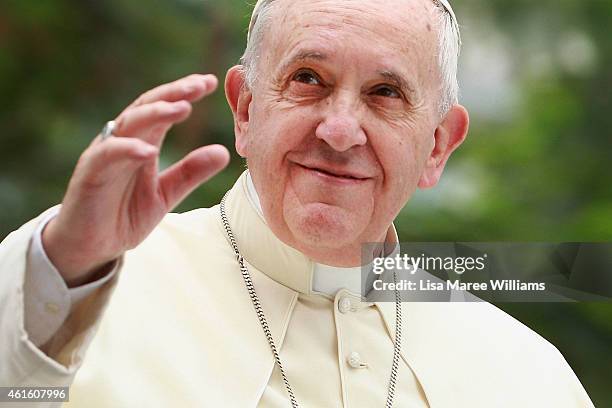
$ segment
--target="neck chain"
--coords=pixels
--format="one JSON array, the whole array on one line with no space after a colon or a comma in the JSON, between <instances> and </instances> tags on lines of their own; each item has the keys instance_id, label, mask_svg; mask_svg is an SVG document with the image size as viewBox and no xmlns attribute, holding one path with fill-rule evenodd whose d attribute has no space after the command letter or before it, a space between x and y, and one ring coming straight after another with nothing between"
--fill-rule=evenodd
<instances>
[{"instance_id":1,"label":"neck chain","mask_svg":"<svg viewBox=\"0 0 612 408\"><path fill-rule=\"evenodd\" d=\"M261 326L268 342L276 364L280 372L290 400L292 408L298 408L298 404L285 372L276 346L260 301L253 284L251 276L245 264L244 259L239 250L234 236L229 223L225 208L225 203L228 193L226 193L220 204L220 213L222 222L231 245L233 249L248 292ZM388 393L385 408L391 408L393 405L400 353L401 335L401 301L399 290L395 289L396 305L396 324L394 350L388 389ZM395 270L394 273L394 280L397 284L397 278Z\"/></svg>"}]
</instances>

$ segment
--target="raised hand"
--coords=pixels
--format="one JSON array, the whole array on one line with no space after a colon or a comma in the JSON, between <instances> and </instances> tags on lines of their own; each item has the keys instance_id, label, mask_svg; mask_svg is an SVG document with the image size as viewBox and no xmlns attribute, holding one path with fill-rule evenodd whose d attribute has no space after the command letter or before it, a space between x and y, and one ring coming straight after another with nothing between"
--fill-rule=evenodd
<instances>
[{"instance_id":1,"label":"raised hand","mask_svg":"<svg viewBox=\"0 0 612 408\"><path fill-rule=\"evenodd\" d=\"M223 169L229 163L229 152L221 145L204 146L195 150L160 174L158 170L159 150L170 127L188 118L192 110L191 104L214 91L219 83L214 75L198 75L194 74L171 83L162 85L141 95L116 118L115 136L102 141L98 136L81 155L68 186L59 215L48 224L43 233L43 245L51 261L58 269L69 286L79 285L89 280L103 266L141 243L165 215L198 186Z\"/></svg>"}]
</instances>

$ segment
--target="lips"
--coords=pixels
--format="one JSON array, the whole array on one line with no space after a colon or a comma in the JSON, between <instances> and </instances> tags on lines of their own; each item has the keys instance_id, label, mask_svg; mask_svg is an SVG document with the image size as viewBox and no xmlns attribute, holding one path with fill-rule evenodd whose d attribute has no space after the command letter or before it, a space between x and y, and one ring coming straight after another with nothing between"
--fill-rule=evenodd
<instances>
[{"instance_id":1,"label":"lips","mask_svg":"<svg viewBox=\"0 0 612 408\"><path fill-rule=\"evenodd\" d=\"M303 164L299 163L294 163L296 164L304 169L317 172L323 175L340 179L358 181L362 181L366 180L370 178L359 172L347 169L338 168L334 168L330 166L318 165Z\"/></svg>"}]
</instances>

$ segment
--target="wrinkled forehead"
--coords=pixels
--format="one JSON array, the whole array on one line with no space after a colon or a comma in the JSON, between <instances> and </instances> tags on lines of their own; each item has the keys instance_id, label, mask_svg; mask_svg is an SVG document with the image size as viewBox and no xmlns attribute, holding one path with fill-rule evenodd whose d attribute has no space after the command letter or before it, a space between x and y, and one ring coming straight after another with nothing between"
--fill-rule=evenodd
<instances>
[{"instance_id":1,"label":"wrinkled forehead","mask_svg":"<svg viewBox=\"0 0 612 408\"><path fill-rule=\"evenodd\" d=\"M254 26L256 19L260 12L262 7L266 4L271 3L276 0L257 0L252 12L247 35L247 41L250 36ZM454 25L459 25L453 9L450 3L446 0L429 0L434 4L444 9L451 17Z\"/></svg>"},{"instance_id":2,"label":"wrinkled forehead","mask_svg":"<svg viewBox=\"0 0 612 408\"><path fill-rule=\"evenodd\" d=\"M296 49L305 47L309 50L320 51L325 54L336 56L338 62L345 64L349 61L365 69L375 69L374 65L382 65L395 71L402 70L405 76L410 76L422 86L429 85L437 70L439 12L431 0L306 0L298 2L294 0L274 0L274 5L264 24L266 33L264 38L266 61L261 67L263 73L267 68L272 70L290 56ZM342 62L342 55L346 56Z\"/></svg>"}]
</instances>

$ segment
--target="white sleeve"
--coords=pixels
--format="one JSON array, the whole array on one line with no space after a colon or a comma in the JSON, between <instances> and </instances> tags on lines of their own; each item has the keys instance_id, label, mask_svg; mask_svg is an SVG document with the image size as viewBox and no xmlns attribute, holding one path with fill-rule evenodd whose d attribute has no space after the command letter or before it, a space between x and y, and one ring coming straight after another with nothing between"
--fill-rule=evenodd
<instances>
[{"instance_id":1,"label":"white sleeve","mask_svg":"<svg viewBox=\"0 0 612 408\"><path fill-rule=\"evenodd\" d=\"M42 233L47 224L59 213L59 207L55 207L46 214L34 232L28 253L24 286L24 319L25 328L31 341L38 347L44 344L55 334L65 321L71 310L72 306L92 293L111 279L116 273L119 265L116 261L111 271L101 278L87 284L73 288L68 288L59 272L48 258L42 243Z\"/></svg>"}]
</instances>

